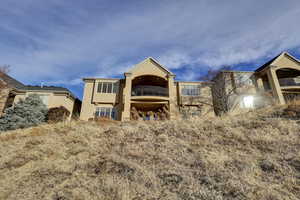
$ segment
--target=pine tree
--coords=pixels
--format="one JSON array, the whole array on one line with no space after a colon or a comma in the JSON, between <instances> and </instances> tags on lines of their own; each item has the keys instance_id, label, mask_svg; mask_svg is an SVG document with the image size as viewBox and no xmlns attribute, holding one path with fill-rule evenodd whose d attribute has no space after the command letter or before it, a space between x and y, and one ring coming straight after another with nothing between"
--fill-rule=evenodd
<instances>
[{"instance_id":1,"label":"pine tree","mask_svg":"<svg viewBox=\"0 0 300 200\"><path fill-rule=\"evenodd\" d=\"M46 121L47 108L38 95L34 94L27 96L23 101L23 99L21 100L12 107L7 108L4 112L4 114L0 119L0 131L15 130L13 129L25 128L38 125Z\"/></svg>"}]
</instances>

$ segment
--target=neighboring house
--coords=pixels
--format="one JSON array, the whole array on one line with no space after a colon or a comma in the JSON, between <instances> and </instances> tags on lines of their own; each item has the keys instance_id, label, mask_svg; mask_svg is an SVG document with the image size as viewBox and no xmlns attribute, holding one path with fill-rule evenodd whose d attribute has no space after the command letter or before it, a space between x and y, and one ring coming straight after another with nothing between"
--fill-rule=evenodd
<instances>
[{"instance_id":1,"label":"neighboring house","mask_svg":"<svg viewBox=\"0 0 300 200\"><path fill-rule=\"evenodd\" d=\"M300 61L292 56L288 52L283 52L252 72L230 71L222 71L217 75L213 81L212 88L213 103L216 115L218 115L225 111L225 112L234 110L247 108L251 109L261 107L275 103L284 104L290 101L300 99Z\"/></svg>"},{"instance_id":2,"label":"neighboring house","mask_svg":"<svg viewBox=\"0 0 300 200\"><path fill-rule=\"evenodd\" d=\"M124 73L124 79L98 78L84 78L85 85L80 119L85 120L93 119L99 117L105 117L123 121L133 119L137 117L146 119L155 118L165 118L174 119L181 115L185 117L199 115L203 115L209 113L212 109L212 103L209 83L205 82L180 82L174 80L175 75L151 57L136 65L129 71Z\"/></svg>"},{"instance_id":3,"label":"neighboring house","mask_svg":"<svg viewBox=\"0 0 300 200\"><path fill-rule=\"evenodd\" d=\"M25 85L6 74L1 74L1 80L5 82L9 87L9 91L7 94L3 104L0 107L2 113L4 109L11 106L15 103L31 94L38 94L42 100L45 105L49 108L64 106L70 113L70 118L73 116L79 115L80 111L81 101L74 96L68 89L62 87L46 86L33 86Z\"/></svg>"}]
</instances>

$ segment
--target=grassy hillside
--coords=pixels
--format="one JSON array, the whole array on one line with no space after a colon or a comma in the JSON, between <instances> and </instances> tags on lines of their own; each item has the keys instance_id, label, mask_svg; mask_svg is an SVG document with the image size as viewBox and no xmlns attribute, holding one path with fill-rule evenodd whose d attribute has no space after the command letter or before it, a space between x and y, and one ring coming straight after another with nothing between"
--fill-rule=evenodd
<instances>
[{"instance_id":1,"label":"grassy hillside","mask_svg":"<svg viewBox=\"0 0 300 200\"><path fill-rule=\"evenodd\" d=\"M109 200L128 199L140 200L175 199L191 200L202 199L208 200L237 199L293 200L300 199L300 124L295 120L290 120L274 118L267 118L259 114L251 113L234 117L200 119L185 121L113 123L86 123L80 122L69 124L46 125L39 127L5 133L0 134L0 199L49 199L53 200L78 199L105 199Z\"/></svg>"}]
</instances>

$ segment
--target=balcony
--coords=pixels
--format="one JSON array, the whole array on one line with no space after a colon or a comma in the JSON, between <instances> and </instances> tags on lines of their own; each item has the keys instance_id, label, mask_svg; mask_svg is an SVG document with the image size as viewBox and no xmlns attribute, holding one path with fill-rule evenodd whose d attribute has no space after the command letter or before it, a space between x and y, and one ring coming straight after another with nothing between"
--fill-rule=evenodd
<instances>
[{"instance_id":1,"label":"balcony","mask_svg":"<svg viewBox=\"0 0 300 200\"><path fill-rule=\"evenodd\" d=\"M280 86L283 88L296 88L300 87L300 78L280 78L279 80L278 78Z\"/></svg>"},{"instance_id":2,"label":"balcony","mask_svg":"<svg viewBox=\"0 0 300 200\"><path fill-rule=\"evenodd\" d=\"M168 97L168 88L160 87L161 86L156 86L140 85L141 86L137 86L133 87L131 92L131 96L135 97L142 96L153 96L164 97Z\"/></svg>"}]
</instances>

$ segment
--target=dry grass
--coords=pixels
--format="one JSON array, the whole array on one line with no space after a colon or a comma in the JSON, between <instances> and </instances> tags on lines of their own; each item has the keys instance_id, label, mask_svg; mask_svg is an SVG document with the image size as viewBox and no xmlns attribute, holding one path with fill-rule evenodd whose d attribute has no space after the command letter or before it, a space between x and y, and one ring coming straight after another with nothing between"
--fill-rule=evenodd
<instances>
[{"instance_id":1,"label":"dry grass","mask_svg":"<svg viewBox=\"0 0 300 200\"><path fill-rule=\"evenodd\" d=\"M0 199L50 199L54 200L71 199L105 199L109 200L128 199L142 200L173 199L195 200L200 199L213 200L234 199L291 200L300 198L300 124L295 120L291 120L265 117L265 111L256 113L250 113L233 117L198 119L188 121L142 122L115 123L102 121L98 122L82 122L41 126L24 130L20 130L0 134Z\"/></svg>"}]
</instances>

